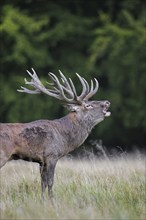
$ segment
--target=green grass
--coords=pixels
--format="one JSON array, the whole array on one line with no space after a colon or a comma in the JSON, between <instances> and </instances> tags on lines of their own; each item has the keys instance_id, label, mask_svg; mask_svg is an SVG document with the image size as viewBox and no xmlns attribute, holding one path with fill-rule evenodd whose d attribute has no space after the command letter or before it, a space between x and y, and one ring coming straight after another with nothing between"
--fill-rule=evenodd
<instances>
[{"instance_id":1,"label":"green grass","mask_svg":"<svg viewBox=\"0 0 146 220\"><path fill-rule=\"evenodd\" d=\"M40 185L39 166L34 163L27 163L20 161L7 163L0 172L1 177L0 181L0 203L1 219L71 219L117 219L138 220L146 218L146 212L145 207L146 197L145 160L141 157L136 157L132 158L129 157L125 158L119 158L111 160L107 159L87 161L66 159L58 162L56 170L53 191L54 189L54 201L55 205L53 208L47 201L43 206L40 197Z\"/></svg>"}]
</instances>

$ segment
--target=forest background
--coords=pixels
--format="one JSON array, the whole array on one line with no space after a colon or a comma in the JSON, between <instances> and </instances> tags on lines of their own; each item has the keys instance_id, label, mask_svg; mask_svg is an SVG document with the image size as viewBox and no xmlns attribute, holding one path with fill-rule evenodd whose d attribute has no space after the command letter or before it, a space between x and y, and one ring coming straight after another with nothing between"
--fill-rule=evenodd
<instances>
[{"instance_id":1,"label":"forest background","mask_svg":"<svg viewBox=\"0 0 146 220\"><path fill-rule=\"evenodd\" d=\"M1 0L0 15L1 13L0 32L1 45L0 52L0 61L1 65L0 74L0 122L27 122L39 119L53 119L61 117L66 114L66 110L62 107L58 101L44 95L28 95L20 93L16 91L22 85L24 85L24 78L30 79L25 70L34 68L43 82L49 79L47 73L50 71L59 76L58 70L60 69L67 77L71 77L75 83L77 89L80 93L80 84L75 74L77 72L89 81L95 77L98 79L100 86L98 93L94 98L99 100L108 99L111 103L111 109L112 115L94 129L88 140L86 141L87 145L92 140L102 140L103 144L109 149L119 146L123 150L131 151L136 148L140 150L145 148L146 126L146 63L146 13L145 15L146 3L144 0L124 0L120 1L114 0L93 0L89 1L81 0L30 0L20 1L18 0L8 1Z\"/></svg>"}]
</instances>

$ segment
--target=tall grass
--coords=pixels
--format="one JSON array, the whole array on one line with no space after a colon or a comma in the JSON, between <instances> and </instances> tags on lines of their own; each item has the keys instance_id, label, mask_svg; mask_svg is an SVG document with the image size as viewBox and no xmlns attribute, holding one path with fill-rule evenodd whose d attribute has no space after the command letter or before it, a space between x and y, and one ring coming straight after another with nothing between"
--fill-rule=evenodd
<instances>
[{"instance_id":1,"label":"tall grass","mask_svg":"<svg viewBox=\"0 0 146 220\"><path fill-rule=\"evenodd\" d=\"M66 159L59 161L56 170L53 191L54 189L54 207L51 206L47 200L44 205L41 203L40 192L40 182L39 169L38 164L19 161L15 162L10 162L2 168L0 176L0 203L1 219L71 219L121 219L125 220L144 219L146 218L145 206L146 198L145 159L142 157L123 157L125 158L108 159L76 160L70 159Z\"/></svg>"}]
</instances>

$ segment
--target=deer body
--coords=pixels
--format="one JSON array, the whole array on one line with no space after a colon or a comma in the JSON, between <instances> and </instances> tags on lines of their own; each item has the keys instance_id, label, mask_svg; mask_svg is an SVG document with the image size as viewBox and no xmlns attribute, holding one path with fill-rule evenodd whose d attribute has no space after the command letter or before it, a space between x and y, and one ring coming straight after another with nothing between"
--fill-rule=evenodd
<instances>
[{"instance_id":1,"label":"deer body","mask_svg":"<svg viewBox=\"0 0 146 220\"><path fill-rule=\"evenodd\" d=\"M95 88L93 91L93 84L91 92L88 87L86 81L83 82L80 80L84 88L80 97L75 97L71 100L64 96L63 89L69 94L73 93L74 96L76 96L76 92L73 85L71 80L72 89L70 92L70 86L63 74L62 79L66 87L60 85L56 76L53 75L54 84L57 85L57 89L56 89L52 96L56 96L56 91L58 92L58 86L61 91L59 91L59 99L65 99L67 107L72 111L69 114L62 118L54 120L40 120L28 123L18 123L0 124L0 168L8 161L14 159L21 159L29 161L38 162L40 165L40 170L42 185L42 196L44 199L44 193L47 186L50 199L52 199L52 190L54 175L55 167L58 159L72 151L83 143L90 133L93 128L107 116L111 115L107 110L110 104L108 101L88 101L87 96L89 97L91 94L95 93ZM34 75L30 75L34 80L26 84L32 84L36 88L35 93L38 93L42 88L42 84L40 88L40 82L34 73ZM31 93L35 91L33 91L23 88L26 93ZM46 90L52 95L52 90Z\"/></svg>"}]
</instances>

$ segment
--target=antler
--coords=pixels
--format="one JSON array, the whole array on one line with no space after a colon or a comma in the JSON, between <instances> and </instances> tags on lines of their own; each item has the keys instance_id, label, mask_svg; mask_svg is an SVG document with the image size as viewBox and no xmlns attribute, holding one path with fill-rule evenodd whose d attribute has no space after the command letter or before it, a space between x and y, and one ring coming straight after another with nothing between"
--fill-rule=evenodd
<instances>
[{"instance_id":1,"label":"antler","mask_svg":"<svg viewBox=\"0 0 146 220\"><path fill-rule=\"evenodd\" d=\"M94 79L96 84L94 89L93 81L91 79L91 89L89 86L88 82L82 77L78 74L76 72L76 74L80 81L82 85L82 91L80 95L81 96L77 96L77 93L74 85L71 79L69 77L69 82L66 78L63 73L59 70L61 78L62 84L61 84L59 80L54 74L50 72L48 75L49 75L53 82L54 83L49 83L47 82L48 85L52 87L52 89L46 88L39 79L34 69L32 67L33 74L31 73L27 70L27 72L31 77L32 78L30 82L25 79L24 78L25 83L33 87L34 89L35 90L30 90L26 88L21 86L22 89L16 91L21 92L32 94L44 93L48 95L56 98L63 101L63 102L73 104L82 104L83 101L87 101L90 98L97 92L98 88L98 82L96 78Z\"/></svg>"}]
</instances>

